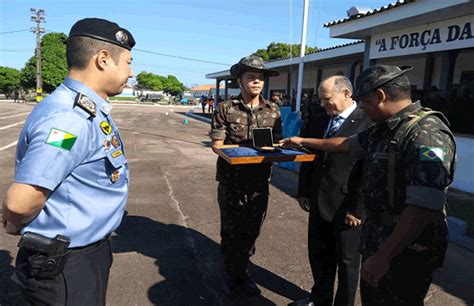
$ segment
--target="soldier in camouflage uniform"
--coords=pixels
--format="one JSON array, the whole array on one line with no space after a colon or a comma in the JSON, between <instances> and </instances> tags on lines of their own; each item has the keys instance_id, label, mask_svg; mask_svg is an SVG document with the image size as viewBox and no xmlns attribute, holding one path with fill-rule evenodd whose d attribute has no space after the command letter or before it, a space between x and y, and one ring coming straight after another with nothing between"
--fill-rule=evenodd
<instances>
[{"instance_id":1,"label":"soldier in camouflage uniform","mask_svg":"<svg viewBox=\"0 0 474 306\"><path fill-rule=\"evenodd\" d=\"M411 103L410 84L405 74L411 67L400 67L381 65L375 65L366 70L358 77L355 95L370 118L377 123L363 132L348 138L335 138L328 140L295 138L282 141L286 144L301 145L331 151L347 152L367 157L367 161L361 188L361 196L366 207L368 216L363 228L361 249L363 264L361 270L361 297L363 305L422 305L431 283L434 270L442 265L447 248L448 236L445 211L447 187L451 182L454 175L455 153L455 144L453 135L448 126L447 120L440 114L436 114L422 108L419 102Z\"/></svg>"},{"instance_id":2,"label":"soldier in camouflage uniform","mask_svg":"<svg viewBox=\"0 0 474 306\"><path fill-rule=\"evenodd\" d=\"M271 173L271 163L240 165L231 165L219 156L217 162L218 200L221 216L221 252L223 256L227 275L224 285L224 293L229 296L234 296L240 293L251 295L259 295L260 291L253 280L249 276L247 269L250 257L255 251L255 242L258 236L266 213L269 193L269 181ZM263 99L260 94L264 85L264 76L278 76L278 72L267 69L260 57L253 55L243 58L236 64L231 67L231 74L236 77L242 93L235 99L221 102L213 115L211 137L214 145L231 144L252 145L252 128L273 127L273 137L277 140L281 139L281 117L279 107L274 103Z\"/></svg>"}]
</instances>

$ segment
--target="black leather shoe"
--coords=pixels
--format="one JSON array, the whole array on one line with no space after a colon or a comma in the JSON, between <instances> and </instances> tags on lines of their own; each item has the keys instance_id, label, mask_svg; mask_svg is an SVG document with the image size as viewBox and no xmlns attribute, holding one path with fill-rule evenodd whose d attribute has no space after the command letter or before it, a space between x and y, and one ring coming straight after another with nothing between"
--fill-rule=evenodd
<instances>
[{"instance_id":1,"label":"black leather shoe","mask_svg":"<svg viewBox=\"0 0 474 306\"><path fill-rule=\"evenodd\" d=\"M312 302L311 297L306 297L306 298L292 302L293 303L288 304L288 306L313 306L315 305L313 301Z\"/></svg>"},{"instance_id":2,"label":"black leather shoe","mask_svg":"<svg viewBox=\"0 0 474 306\"><path fill-rule=\"evenodd\" d=\"M226 278L223 285L223 290L224 294L228 297L234 297L238 295L242 289L242 287L238 279L236 278Z\"/></svg>"},{"instance_id":3,"label":"black leather shoe","mask_svg":"<svg viewBox=\"0 0 474 306\"><path fill-rule=\"evenodd\" d=\"M245 294L249 296L257 296L261 294L261 291L256 284L250 277L247 273L243 278L242 283L242 289L243 289Z\"/></svg>"}]
</instances>

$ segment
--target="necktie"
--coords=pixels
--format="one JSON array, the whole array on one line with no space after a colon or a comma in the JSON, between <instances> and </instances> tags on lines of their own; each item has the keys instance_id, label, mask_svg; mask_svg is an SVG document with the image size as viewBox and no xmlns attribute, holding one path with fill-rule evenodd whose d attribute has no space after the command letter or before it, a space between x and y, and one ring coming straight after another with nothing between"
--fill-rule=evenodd
<instances>
[{"instance_id":1,"label":"necktie","mask_svg":"<svg viewBox=\"0 0 474 306\"><path fill-rule=\"evenodd\" d=\"M340 116L336 116L332 118L330 126L326 134L326 138L330 138L334 136L344 121L344 118Z\"/></svg>"}]
</instances>

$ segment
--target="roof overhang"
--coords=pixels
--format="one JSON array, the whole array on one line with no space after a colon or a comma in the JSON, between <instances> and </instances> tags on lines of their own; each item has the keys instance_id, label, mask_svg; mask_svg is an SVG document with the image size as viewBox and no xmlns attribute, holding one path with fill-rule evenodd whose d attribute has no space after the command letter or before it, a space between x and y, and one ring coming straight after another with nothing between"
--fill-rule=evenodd
<instances>
[{"instance_id":1,"label":"roof overhang","mask_svg":"<svg viewBox=\"0 0 474 306\"><path fill-rule=\"evenodd\" d=\"M425 24L458 17L474 13L474 2L470 0L455 0L443 1L419 0L398 7L375 14L337 24L329 25L330 33L330 38L340 38L365 39L370 36Z\"/></svg>"},{"instance_id":2,"label":"roof overhang","mask_svg":"<svg viewBox=\"0 0 474 306\"><path fill-rule=\"evenodd\" d=\"M305 58L305 63L309 62L322 61L352 55L359 53L364 53L365 47L365 43L364 41L344 46L338 48L330 49L306 55Z\"/></svg>"},{"instance_id":3,"label":"roof overhang","mask_svg":"<svg viewBox=\"0 0 474 306\"><path fill-rule=\"evenodd\" d=\"M317 62L321 61L321 62L342 57L356 55L364 52L365 46L365 41L359 41L345 45L332 47L327 49L321 50L314 53L305 55L304 59L304 63ZM265 63L267 68L277 70L288 67L288 66L297 65L301 62L299 56L294 58L290 58L271 61ZM235 79L231 75L229 70L206 74L206 78L222 80L227 79Z\"/></svg>"},{"instance_id":4,"label":"roof overhang","mask_svg":"<svg viewBox=\"0 0 474 306\"><path fill-rule=\"evenodd\" d=\"M230 74L230 70L226 70L222 71L211 73L205 75L207 79L216 79L220 80L229 79L234 79L234 77Z\"/></svg>"}]
</instances>

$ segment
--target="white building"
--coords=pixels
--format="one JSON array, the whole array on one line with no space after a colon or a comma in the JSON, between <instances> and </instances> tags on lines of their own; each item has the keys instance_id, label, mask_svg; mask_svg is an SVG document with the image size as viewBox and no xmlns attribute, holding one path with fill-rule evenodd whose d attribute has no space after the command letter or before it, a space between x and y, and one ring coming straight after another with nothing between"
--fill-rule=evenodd
<instances>
[{"instance_id":1,"label":"white building","mask_svg":"<svg viewBox=\"0 0 474 306\"><path fill-rule=\"evenodd\" d=\"M355 8L348 8L350 16L342 19L326 23L332 38L345 38L359 40L348 44L320 50L304 57L303 91L312 94L316 92L320 82L326 77L338 73L348 76L353 82L362 70L374 64L410 65L415 68L407 74L412 84L414 97L426 97L428 92L438 89L440 103L430 105L430 100L421 100L428 106L442 110L451 122L452 129L455 134L458 148L458 163L453 188L474 192L474 2L469 0L431 1L433 0L400 0L394 3L372 10L360 11ZM298 67L299 59L291 58L268 62L267 66L280 72L278 77L268 79L264 93L267 98L271 91L279 91L294 97L296 93ZM228 70L207 74L206 77L216 79L216 85L223 81L225 86L232 78Z\"/></svg>"}]
</instances>

